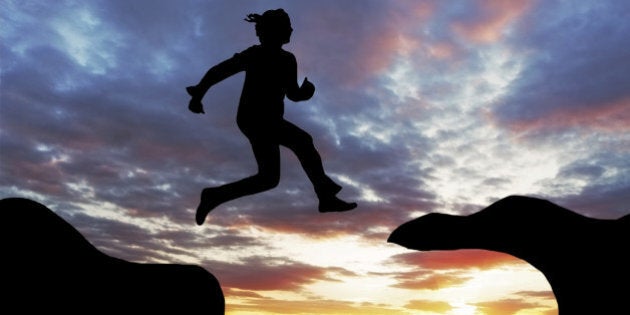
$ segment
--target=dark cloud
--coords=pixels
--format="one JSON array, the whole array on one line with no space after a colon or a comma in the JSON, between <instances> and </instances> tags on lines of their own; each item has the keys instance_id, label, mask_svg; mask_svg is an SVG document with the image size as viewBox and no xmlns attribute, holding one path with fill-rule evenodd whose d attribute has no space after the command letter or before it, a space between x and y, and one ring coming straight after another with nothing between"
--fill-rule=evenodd
<instances>
[{"instance_id":1,"label":"dark cloud","mask_svg":"<svg viewBox=\"0 0 630 315\"><path fill-rule=\"evenodd\" d=\"M605 172L605 168L590 162L587 164L579 164L575 162L562 168L557 175L559 177L569 177L582 179L590 181L596 180L602 176Z\"/></svg>"},{"instance_id":2,"label":"dark cloud","mask_svg":"<svg viewBox=\"0 0 630 315\"><path fill-rule=\"evenodd\" d=\"M628 208L628 197L630 194L630 182L626 179L611 183L606 181L599 183L589 185L583 188L579 193L569 194L560 198L556 198L563 206L582 214L590 217L602 219L618 219L630 213L630 208Z\"/></svg>"},{"instance_id":3,"label":"dark cloud","mask_svg":"<svg viewBox=\"0 0 630 315\"><path fill-rule=\"evenodd\" d=\"M172 259L173 255L183 255L190 256L190 252L186 249L174 246L166 252L164 247L165 239L160 238L153 234L147 232L147 230L133 224L122 222L118 220L102 218L97 218L80 213L75 213L69 216L64 216L67 221L77 228L86 239L101 251L111 256L135 262L150 262L169 261L175 263Z\"/></svg>"},{"instance_id":4,"label":"dark cloud","mask_svg":"<svg viewBox=\"0 0 630 315\"><path fill-rule=\"evenodd\" d=\"M628 205L628 197L630 193L630 182L626 171L630 166L625 156L623 149L613 149L607 152L595 152L587 158L576 160L560 169L554 180L554 183L562 183L574 181L583 183L580 189L560 197L551 197L565 207L577 212L594 218L611 219L616 219L630 212ZM556 184L548 184L554 189L561 189Z\"/></svg>"},{"instance_id":5,"label":"dark cloud","mask_svg":"<svg viewBox=\"0 0 630 315\"><path fill-rule=\"evenodd\" d=\"M513 36L513 41L517 50L527 53L527 60L519 77L513 82L509 92L499 103L494 112L499 122L507 127L519 130L539 129L543 130L572 127L590 127L615 128L612 130L627 130L628 122L628 94L630 63L627 62L630 49L630 41L626 35L630 30L630 25L624 13L630 9L626 1L611 1L604 3L585 3L575 6L560 2L551 2L538 6L522 19Z\"/></svg>"}]
</instances>

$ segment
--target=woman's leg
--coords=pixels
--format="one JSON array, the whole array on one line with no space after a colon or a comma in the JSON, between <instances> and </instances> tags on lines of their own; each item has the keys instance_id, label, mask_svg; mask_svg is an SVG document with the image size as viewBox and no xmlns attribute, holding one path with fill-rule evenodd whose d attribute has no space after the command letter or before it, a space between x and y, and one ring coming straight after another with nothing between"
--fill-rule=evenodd
<instances>
[{"instance_id":1,"label":"woman's leg","mask_svg":"<svg viewBox=\"0 0 630 315\"><path fill-rule=\"evenodd\" d=\"M342 187L334 182L331 178L326 175L323 166L321 158L314 145L312 137L305 131L287 121L283 121L279 133L279 143L293 151L296 155L311 182L320 201L319 208L319 212L334 212L351 210L357 206L356 203L348 203L336 197L336 194L340 191Z\"/></svg>"},{"instance_id":2,"label":"woman's leg","mask_svg":"<svg viewBox=\"0 0 630 315\"><path fill-rule=\"evenodd\" d=\"M198 225L203 224L205 218L210 211L222 203L245 196L254 194L274 188L278 185L280 176L280 156L278 143L274 139L267 137L260 137L256 138L249 138L252 149L258 165L258 172L254 175L235 182L226 184L218 187L207 188L202 191L201 200L196 213L196 221Z\"/></svg>"},{"instance_id":3,"label":"woman's leg","mask_svg":"<svg viewBox=\"0 0 630 315\"><path fill-rule=\"evenodd\" d=\"M325 174L321 157L316 149L314 145L312 136L302 129L287 121L283 121L280 131L280 136L279 143L288 148L296 155L307 175L314 187L315 191L318 196L323 195L334 195L340 191L341 187Z\"/></svg>"}]
</instances>

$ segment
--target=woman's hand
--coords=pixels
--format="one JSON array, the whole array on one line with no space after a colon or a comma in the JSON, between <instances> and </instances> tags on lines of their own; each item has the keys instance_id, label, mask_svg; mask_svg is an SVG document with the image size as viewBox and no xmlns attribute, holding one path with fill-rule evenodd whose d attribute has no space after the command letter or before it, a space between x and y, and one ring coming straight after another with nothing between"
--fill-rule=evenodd
<instances>
[{"instance_id":1,"label":"woman's hand","mask_svg":"<svg viewBox=\"0 0 630 315\"><path fill-rule=\"evenodd\" d=\"M306 76L300 88L301 99L306 100L310 99L313 95L315 91L315 87L310 81L309 82L307 77Z\"/></svg>"},{"instance_id":2,"label":"woman's hand","mask_svg":"<svg viewBox=\"0 0 630 315\"><path fill-rule=\"evenodd\" d=\"M188 109L192 112L198 114L205 114L202 103L198 99L194 99L194 98L189 102Z\"/></svg>"},{"instance_id":3,"label":"woman's hand","mask_svg":"<svg viewBox=\"0 0 630 315\"><path fill-rule=\"evenodd\" d=\"M189 103L188 108L191 112L199 114L205 114L202 103L201 102L201 98L198 92L198 88L195 86L190 86L186 88L187 93L191 96L191 99Z\"/></svg>"}]
</instances>

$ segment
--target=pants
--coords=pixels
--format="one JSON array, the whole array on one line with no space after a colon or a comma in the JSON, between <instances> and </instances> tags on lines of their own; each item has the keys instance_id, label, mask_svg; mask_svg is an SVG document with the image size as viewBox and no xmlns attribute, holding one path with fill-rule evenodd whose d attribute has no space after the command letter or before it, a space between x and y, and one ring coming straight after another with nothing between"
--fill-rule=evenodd
<instances>
[{"instance_id":1,"label":"pants","mask_svg":"<svg viewBox=\"0 0 630 315\"><path fill-rule=\"evenodd\" d=\"M280 145L287 147L296 155L313 186L317 195L321 199L335 194L342 188L326 175L323 167L321 157L314 146L312 137L305 131L282 118L270 126L260 126L256 124L250 124L239 122L239 127L249 140L258 166L258 172L254 175L235 182L216 187L221 198L221 203L236 199L243 196L250 195L272 189L278 185L280 178Z\"/></svg>"}]
</instances>

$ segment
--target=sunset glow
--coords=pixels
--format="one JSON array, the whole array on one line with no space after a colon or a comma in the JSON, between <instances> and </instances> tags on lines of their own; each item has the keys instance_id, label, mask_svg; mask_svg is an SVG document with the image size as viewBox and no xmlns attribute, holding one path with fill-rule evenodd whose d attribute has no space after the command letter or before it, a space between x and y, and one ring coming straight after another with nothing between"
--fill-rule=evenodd
<instances>
[{"instance_id":1,"label":"sunset glow","mask_svg":"<svg viewBox=\"0 0 630 315\"><path fill-rule=\"evenodd\" d=\"M630 212L630 32L629 1L436 1L226 1L5 1L0 2L0 197L26 197L45 204L79 230L95 246L109 255L135 262L199 264L218 278L224 291L228 315L324 314L459 315L557 315L557 302L544 275L524 261L505 254L479 250L417 252L387 242L388 235L402 223L431 212L471 214L508 195L538 196L593 218L618 218ZM293 36L283 48L296 54L299 83L306 77L317 87L313 99L297 104L285 99L285 117L311 134L329 175L345 187L338 196L359 203L358 209L343 213L318 213L316 196L298 161L289 150L282 149L281 181L276 189L229 202L212 211L203 226L195 226L194 217L201 189L253 175L257 168L248 142L236 125L235 116L244 76L240 73L212 87L203 100L206 115L194 115L187 110L188 98L184 88L197 82L210 67L259 42L252 25L243 21L246 15L282 7L292 18Z\"/></svg>"}]
</instances>

